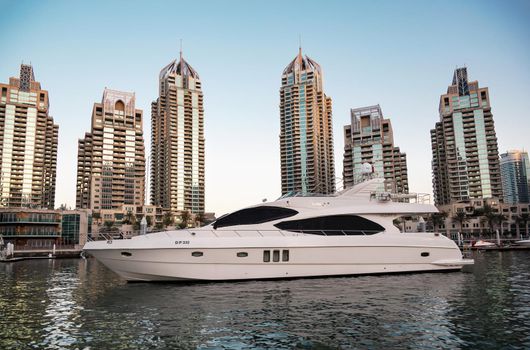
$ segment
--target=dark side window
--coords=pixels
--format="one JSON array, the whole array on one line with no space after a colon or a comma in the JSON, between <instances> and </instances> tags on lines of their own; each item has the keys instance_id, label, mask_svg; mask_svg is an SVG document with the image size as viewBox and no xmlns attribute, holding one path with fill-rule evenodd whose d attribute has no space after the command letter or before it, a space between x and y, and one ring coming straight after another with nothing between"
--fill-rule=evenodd
<instances>
[{"instance_id":1,"label":"dark side window","mask_svg":"<svg viewBox=\"0 0 530 350\"><path fill-rule=\"evenodd\" d=\"M366 235L373 234L384 231L384 227L372 221L362 217L354 215L335 215L331 216L326 216L290 221L284 221L274 225L276 227L283 230L312 234L325 235Z\"/></svg>"},{"instance_id":2,"label":"dark side window","mask_svg":"<svg viewBox=\"0 0 530 350\"><path fill-rule=\"evenodd\" d=\"M213 229L229 226L244 225L257 224L289 217L296 215L298 211L287 208L268 206L259 206L261 207L249 208L240 210L222 217L215 221L213 225Z\"/></svg>"}]
</instances>

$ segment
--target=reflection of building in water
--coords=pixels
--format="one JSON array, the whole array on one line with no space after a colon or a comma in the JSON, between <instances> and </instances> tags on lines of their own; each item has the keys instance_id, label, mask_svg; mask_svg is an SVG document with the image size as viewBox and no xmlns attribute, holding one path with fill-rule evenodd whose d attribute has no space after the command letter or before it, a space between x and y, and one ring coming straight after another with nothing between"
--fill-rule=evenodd
<instances>
[{"instance_id":1,"label":"reflection of building in water","mask_svg":"<svg viewBox=\"0 0 530 350\"><path fill-rule=\"evenodd\" d=\"M78 341L80 329L82 325L83 319L80 314L83 309L74 296L74 292L79 288L79 279L76 271L71 269L67 270L62 269L61 263L57 268L62 270L61 273L54 273L48 276L48 287L45 292L47 297L47 302L43 317L47 321L41 332L43 338L40 345L47 348L62 348L67 345L74 344Z\"/></svg>"}]
</instances>

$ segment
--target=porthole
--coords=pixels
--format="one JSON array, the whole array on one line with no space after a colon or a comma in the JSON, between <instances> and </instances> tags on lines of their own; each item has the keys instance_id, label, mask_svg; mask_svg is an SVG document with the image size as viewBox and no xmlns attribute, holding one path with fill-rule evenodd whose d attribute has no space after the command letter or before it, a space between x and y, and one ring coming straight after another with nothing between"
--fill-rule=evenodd
<instances>
[{"instance_id":1,"label":"porthole","mask_svg":"<svg viewBox=\"0 0 530 350\"><path fill-rule=\"evenodd\" d=\"M248 257L248 253L246 252L238 252L237 255L237 257Z\"/></svg>"},{"instance_id":2,"label":"porthole","mask_svg":"<svg viewBox=\"0 0 530 350\"><path fill-rule=\"evenodd\" d=\"M273 262L279 262L280 260L280 251L278 250L274 250L273 253Z\"/></svg>"},{"instance_id":3,"label":"porthole","mask_svg":"<svg viewBox=\"0 0 530 350\"><path fill-rule=\"evenodd\" d=\"M194 257L201 257L203 256L203 252L197 251L193 252L190 254Z\"/></svg>"},{"instance_id":4,"label":"porthole","mask_svg":"<svg viewBox=\"0 0 530 350\"><path fill-rule=\"evenodd\" d=\"M289 250L282 250L282 261L287 262L285 261L289 261Z\"/></svg>"},{"instance_id":5,"label":"porthole","mask_svg":"<svg viewBox=\"0 0 530 350\"><path fill-rule=\"evenodd\" d=\"M133 255L129 252L124 252L126 251L122 252L121 251L121 255L125 257L129 257Z\"/></svg>"},{"instance_id":6,"label":"porthole","mask_svg":"<svg viewBox=\"0 0 530 350\"><path fill-rule=\"evenodd\" d=\"M421 255L423 257L427 257L431 254L428 252L422 252Z\"/></svg>"},{"instance_id":7,"label":"porthole","mask_svg":"<svg viewBox=\"0 0 530 350\"><path fill-rule=\"evenodd\" d=\"M263 253L263 261L266 262L270 262L270 250L264 250Z\"/></svg>"}]
</instances>

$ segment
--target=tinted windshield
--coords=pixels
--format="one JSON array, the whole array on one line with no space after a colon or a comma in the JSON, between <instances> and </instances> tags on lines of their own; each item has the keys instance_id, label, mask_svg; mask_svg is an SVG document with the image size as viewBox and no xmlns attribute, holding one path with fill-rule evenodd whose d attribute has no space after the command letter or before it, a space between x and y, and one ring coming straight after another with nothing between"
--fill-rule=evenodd
<instances>
[{"instance_id":1,"label":"tinted windshield","mask_svg":"<svg viewBox=\"0 0 530 350\"><path fill-rule=\"evenodd\" d=\"M384 231L384 227L374 222L362 217L354 215L334 215L332 216L324 216L298 220L284 221L274 225L276 227L283 230L324 235L366 235L373 234Z\"/></svg>"},{"instance_id":2,"label":"tinted windshield","mask_svg":"<svg viewBox=\"0 0 530 350\"><path fill-rule=\"evenodd\" d=\"M227 215L218 219L213 225L214 229L221 227L243 225L257 224L289 217L296 215L298 212L295 210L286 208L269 206L259 206L259 207L243 209Z\"/></svg>"}]
</instances>

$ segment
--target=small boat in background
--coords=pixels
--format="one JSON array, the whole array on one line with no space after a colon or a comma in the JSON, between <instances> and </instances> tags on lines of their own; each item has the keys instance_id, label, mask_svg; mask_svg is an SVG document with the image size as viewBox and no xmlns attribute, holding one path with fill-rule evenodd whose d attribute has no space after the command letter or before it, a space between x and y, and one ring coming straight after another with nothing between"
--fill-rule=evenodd
<instances>
[{"instance_id":1,"label":"small boat in background","mask_svg":"<svg viewBox=\"0 0 530 350\"><path fill-rule=\"evenodd\" d=\"M494 243L482 240L478 240L478 241L474 243L473 247L478 248L483 248L494 247L497 245Z\"/></svg>"},{"instance_id":2,"label":"small boat in background","mask_svg":"<svg viewBox=\"0 0 530 350\"><path fill-rule=\"evenodd\" d=\"M530 246L530 239L526 239L528 240L522 240L514 242L516 245L525 246Z\"/></svg>"}]
</instances>

